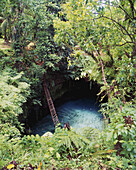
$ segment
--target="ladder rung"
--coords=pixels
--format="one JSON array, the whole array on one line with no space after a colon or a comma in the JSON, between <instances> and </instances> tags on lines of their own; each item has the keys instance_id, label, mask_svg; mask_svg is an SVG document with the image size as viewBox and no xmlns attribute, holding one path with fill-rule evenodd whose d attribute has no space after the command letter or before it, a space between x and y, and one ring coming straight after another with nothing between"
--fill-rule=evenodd
<instances>
[{"instance_id":1,"label":"ladder rung","mask_svg":"<svg viewBox=\"0 0 136 170\"><path fill-rule=\"evenodd\" d=\"M54 108L55 109L53 105L49 105L49 108L52 108L50 109Z\"/></svg>"},{"instance_id":2,"label":"ladder rung","mask_svg":"<svg viewBox=\"0 0 136 170\"><path fill-rule=\"evenodd\" d=\"M54 108L55 109L53 105L51 103L49 106L50 108Z\"/></svg>"},{"instance_id":3,"label":"ladder rung","mask_svg":"<svg viewBox=\"0 0 136 170\"><path fill-rule=\"evenodd\" d=\"M55 119L58 117L55 116L51 116Z\"/></svg>"},{"instance_id":4,"label":"ladder rung","mask_svg":"<svg viewBox=\"0 0 136 170\"><path fill-rule=\"evenodd\" d=\"M53 114L55 112L54 109L50 109L50 110Z\"/></svg>"},{"instance_id":5,"label":"ladder rung","mask_svg":"<svg viewBox=\"0 0 136 170\"><path fill-rule=\"evenodd\" d=\"M52 117L58 117L54 114L52 114Z\"/></svg>"},{"instance_id":6,"label":"ladder rung","mask_svg":"<svg viewBox=\"0 0 136 170\"><path fill-rule=\"evenodd\" d=\"M48 100L49 105L53 105L53 102L50 100Z\"/></svg>"},{"instance_id":7,"label":"ladder rung","mask_svg":"<svg viewBox=\"0 0 136 170\"><path fill-rule=\"evenodd\" d=\"M45 79L45 77L43 81L44 83L43 82L44 90L46 97L47 101L50 111L53 121L53 122L56 127L57 122L58 124L59 122L56 112L52 99L50 95L50 93L47 87L47 85Z\"/></svg>"}]
</instances>

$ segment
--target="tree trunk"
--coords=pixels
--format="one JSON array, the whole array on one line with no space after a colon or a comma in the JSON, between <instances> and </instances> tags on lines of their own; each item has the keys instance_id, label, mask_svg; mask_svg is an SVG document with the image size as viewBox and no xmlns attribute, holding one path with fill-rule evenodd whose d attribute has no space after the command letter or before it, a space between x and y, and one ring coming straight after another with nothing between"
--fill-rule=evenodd
<instances>
[{"instance_id":1,"label":"tree trunk","mask_svg":"<svg viewBox=\"0 0 136 170\"><path fill-rule=\"evenodd\" d=\"M7 44L8 42L8 41L6 29L4 29L4 39Z\"/></svg>"}]
</instances>

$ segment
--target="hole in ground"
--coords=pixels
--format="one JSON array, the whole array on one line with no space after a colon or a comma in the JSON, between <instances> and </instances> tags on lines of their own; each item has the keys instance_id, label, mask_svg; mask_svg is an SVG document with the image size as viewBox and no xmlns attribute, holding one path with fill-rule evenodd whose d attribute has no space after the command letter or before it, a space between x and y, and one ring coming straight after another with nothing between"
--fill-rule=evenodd
<instances>
[{"instance_id":1,"label":"hole in ground","mask_svg":"<svg viewBox=\"0 0 136 170\"><path fill-rule=\"evenodd\" d=\"M55 105L59 120L62 126L68 121L69 121L70 125L71 126L76 130L86 127L89 127L96 128L102 131L103 127L103 116L98 112L99 108L99 102L98 104L97 94L99 91L99 87L95 82L89 83L91 82L87 82L83 79L82 79L78 81L70 81L69 84L69 89L67 93L66 93L60 98L55 101ZM48 115L38 122L35 125L32 129L33 130L33 134L37 134L42 135L48 131L54 132L54 127L52 119L50 114L48 114ZM91 89L90 91L90 87L91 85Z\"/></svg>"}]
</instances>

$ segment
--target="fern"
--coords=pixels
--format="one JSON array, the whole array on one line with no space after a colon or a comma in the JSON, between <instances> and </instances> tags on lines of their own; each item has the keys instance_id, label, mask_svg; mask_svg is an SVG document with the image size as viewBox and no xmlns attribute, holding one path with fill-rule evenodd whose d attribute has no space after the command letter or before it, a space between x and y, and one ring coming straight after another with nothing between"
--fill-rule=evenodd
<instances>
[{"instance_id":1,"label":"fern","mask_svg":"<svg viewBox=\"0 0 136 170\"><path fill-rule=\"evenodd\" d=\"M62 129L61 132L57 133L56 132L54 137L56 137L54 138L58 140L58 147L64 146L65 144L65 147L70 149L71 148L82 148L86 145L89 145L90 143L90 141L84 137L78 134L72 130L70 130Z\"/></svg>"},{"instance_id":2,"label":"fern","mask_svg":"<svg viewBox=\"0 0 136 170\"><path fill-rule=\"evenodd\" d=\"M12 70L9 69L7 72L7 70L3 70L1 73L0 78L0 131L1 129L0 134L8 134L9 136L11 135L12 137L17 135L18 133L18 129L15 128L18 127L21 129L22 129L22 127L19 121L17 116L23 112L22 107L21 109L22 104L26 101L26 98L29 94L29 85L26 83L21 81L20 79L23 73L17 73ZM9 129L8 127L10 127L10 131Z\"/></svg>"}]
</instances>

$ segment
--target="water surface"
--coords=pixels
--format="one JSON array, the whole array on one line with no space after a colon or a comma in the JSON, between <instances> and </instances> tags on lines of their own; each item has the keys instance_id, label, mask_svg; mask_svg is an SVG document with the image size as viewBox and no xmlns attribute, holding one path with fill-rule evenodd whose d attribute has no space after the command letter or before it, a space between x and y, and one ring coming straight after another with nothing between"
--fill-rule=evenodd
<instances>
[{"instance_id":1,"label":"water surface","mask_svg":"<svg viewBox=\"0 0 136 170\"><path fill-rule=\"evenodd\" d=\"M85 127L90 127L99 129L101 131L103 128L103 119L102 115L98 112L99 109L97 103L96 105L95 100L88 98L82 98L80 99L74 100L66 102L62 105L56 108L59 120L62 126L68 121L69 121L70 126L71 126L75 129L73 130L78 130ZM33 127L33 134L37 134L42 135L46 132L48 131L52 132L54 131L54 127L51 115L48 115L45 117L40 121Z\"/></svg>"}]
</instances>

